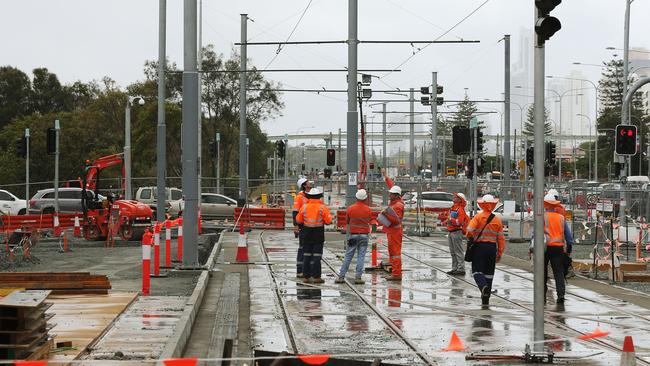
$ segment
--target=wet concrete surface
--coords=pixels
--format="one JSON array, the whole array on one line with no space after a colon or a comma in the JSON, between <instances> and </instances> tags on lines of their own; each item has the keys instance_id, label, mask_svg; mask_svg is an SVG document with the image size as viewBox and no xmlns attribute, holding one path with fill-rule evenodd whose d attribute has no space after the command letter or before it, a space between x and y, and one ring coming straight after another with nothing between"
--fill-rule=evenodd
<instances>
[{"instance_id":1,"label":"wet concrete surface","mask_svg":"<svg viewBox=\"0 0 650 366\"><path fill-rule=\"evenodd\" d=\"M451 267L444 237L405 239L403 247L404 278L401 283L386 282L378 272L364 275L366 285L354 285L381 315L389 320L417 349L425 351L428 358L439 365L477 364L463 359L469 352L486 352L502 354L521 354L525 344L532 339L532 273L499 264L494 282L497 292L487 309L481 308L479 293L468 270L465 278L456 278L443 273ZM280 351L285 349L300 353L363 354L394 354L390 361L408 364L423 364L422 360L413 354L413 349L346 285L333 284L334 274L324 263L323 274L327 282L322 285L304 285L295 281L295 260L297 241L290 232L267 232L263 235L270 266L262 265L251 266L249 272L251 287L251 319L254 346L261 349ZM650 363L649 310L581 288L569 285L566 306L560 307L549 297L546 315L546 333L550 346L557 355L583 356L603 352L597 356L577 360L572 364L591 365L609 365L618 363L620 355L616 348L620 348L625 335L633 335L638 357ZM342 237L328 235L324 259L338 271L343 253ZM259 231L248 234L252 261L266 262L258 243ZM452 331L456 331L467 348L466 352L440 352L448 344ZM579 335L592 332L597 328L612 332L609 336L597 340L583 341L575 339ZM386 247L380 244L381 258L387 259ZM276 293L272 277L268 267L273 271L279 289ZM386 243L385 235L377 234L382 243ZM371 260L368 253L366 263Z\"/></svg>"}]
</instances>

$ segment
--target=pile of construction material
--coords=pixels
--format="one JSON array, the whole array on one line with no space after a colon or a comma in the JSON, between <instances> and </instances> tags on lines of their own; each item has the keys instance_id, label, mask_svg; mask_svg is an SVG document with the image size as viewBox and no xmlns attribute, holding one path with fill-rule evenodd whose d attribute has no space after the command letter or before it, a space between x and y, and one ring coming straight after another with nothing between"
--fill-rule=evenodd
<instances>
[{"instance_id":1,"label":"pile of construction material","mask_svg":"<svg viewBox=\"0 0 650 366\"><path fill-rule=\"evenodd\" d=\"M47 332L55 325L47 323L53 315L45 313L51 305L44 301L52 291L15 291L0 300L0 360L37 360L46 358L54 342Z\"/></svg>"},{"instance_id":2,"label":"pile of construction material","mask_svg":"<svg viewBox=\"0 0 650 366\"><path fill-rule=\"evenodd\" d=\"M52 290L52 294L61 295L88 294L107 294L111 286L110 282L105 275L93 275L88 272L14 272L10 273L0 273L0 287L9 288L18 288L30 290Z\"/></svg>"}]
</instances>

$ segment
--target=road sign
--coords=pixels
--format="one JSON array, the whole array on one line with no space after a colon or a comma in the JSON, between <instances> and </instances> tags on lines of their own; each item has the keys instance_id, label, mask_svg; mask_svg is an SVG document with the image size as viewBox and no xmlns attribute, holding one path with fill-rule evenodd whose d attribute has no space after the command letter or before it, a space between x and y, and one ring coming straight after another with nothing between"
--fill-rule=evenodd
<instances>
[{"instance_id":1,"label":"road sign","mask_svg":"<svg viewBox=\"0 0 650 366\"><path fill-rule=\"evenodd\" d=\"M600 200L596 205L596 209L597 211L608 212L613 212L614 209L613 204L611 200Z\"/></svg>"},{"instance_id":2,"label":"road sign","mask_svg":"<svg viewBox=\"0 0 650 366\"><path fill-rule=\"evenodd\" d=\"M454 168L449 168L448 166L447 170L447 174L448 176L452 176L456 175L456 169Z\"/></svg>"},{"instance_id":3,"label":"road sign","mask_svg":"<svg viewBox=\"0 0 650 366\"><path fill-rule=\"evenodd\" d=\"M477 128L478 126L478 121L476 117L472 117L474 118L471 118L469 126L471 128Z\"/></svg>"}]
</instances>

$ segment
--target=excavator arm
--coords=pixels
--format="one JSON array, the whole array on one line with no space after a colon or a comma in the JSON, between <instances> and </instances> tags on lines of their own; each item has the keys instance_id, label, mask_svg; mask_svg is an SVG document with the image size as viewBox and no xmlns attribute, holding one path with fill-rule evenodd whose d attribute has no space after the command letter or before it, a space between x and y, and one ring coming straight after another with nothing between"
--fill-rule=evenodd
<instances>
[{"instance_id":1,"label":"excavator arm","mask_svg":"<svg viewBox=\"0 0 650 366\"><path fill-rule=\"evenodd\" d=\"M99 175L102 170L115 166L122 165L122 182L121 186L124 191L124 163L123 154L114 154L96 159L92 164L87 164L86 169L85 189L96 191L98 178Z\"/></svg>"}]
</instances>

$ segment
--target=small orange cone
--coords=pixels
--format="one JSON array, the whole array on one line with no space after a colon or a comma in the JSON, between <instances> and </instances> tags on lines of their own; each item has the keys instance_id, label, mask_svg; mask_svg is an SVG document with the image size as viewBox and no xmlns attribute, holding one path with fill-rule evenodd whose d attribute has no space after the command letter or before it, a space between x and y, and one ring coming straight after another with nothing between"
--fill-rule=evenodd
<instances>
[{"instance_id":1,"label":"small orange cone","mask_svg":"<svg viewBox=\"0 0 650 366\"><path fill-rule=\"evenodd\" d=\"M63 252L68 252L68 245L67 232L64 231L63 236Z\"/></svg>"},{"instance_id":2,"label":"small orange cone","mask_svg":"<svg viewBox=\"0 0 650 366\"><path fill-rule=\"evenodd\" d=\"M627 335L624 340L623 350L621 355L620 366L634 366L637 364L636 361L635 350L632 337Z\"/></svg>"},{"instance_id":3,"label":"small orange cone","mask_svg":"<svg viewBox=\"0 0 650 366\"><path fill-rule=\"evenodd\" d=\"M81 237L81 229L80 224L79 217L75 216L74 226L73 235L75 237Z\"/></svg>"},{"instance_id":4,"label":"small orange cone","mask_svg":"<svg viewBox=\"0 0 650 366\"><path fill-rule=\"evenodd\" d=\"M596 328L592 333L588 333L577 337L577 338L582 340L605 337L611 333L608 331L603 331L598 328Z\"/></svg>"},{"instance_id":5,"label":"small orange cone","mask_svg":"<svg viewBox=\"0 0 650 366\"><path fill-rule=\"evenodd\" d=\"M452 331L451 339L447 347L441 350L445 352L454 351L462 351L466 349L462 343L462 342L458 336L455 331Z\"/></svg>"},{"instance_id":6,"label":"small orange cone","mask_svg":"<svg viewBox=\"0 0 650 366\"><path fill-rule=\"evenodd\" d=\"M240 222L240 230L236 257L236 261L239 262L247 262L249 261L247 244L246 237L244 230L244 226L243 222Z\"/></svg>"}]
</instances>

